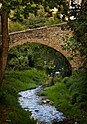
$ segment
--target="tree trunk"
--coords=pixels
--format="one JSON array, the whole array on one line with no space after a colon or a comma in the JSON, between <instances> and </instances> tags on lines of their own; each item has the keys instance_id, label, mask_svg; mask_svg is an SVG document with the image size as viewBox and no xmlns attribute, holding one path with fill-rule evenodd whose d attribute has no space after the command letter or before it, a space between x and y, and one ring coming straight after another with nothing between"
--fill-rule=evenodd
<instances>
[{"instance_id":1,"label":"tree trunk","mask_svg":"<svg viewBox=\"0 0 87 124\"><path fill-rule=\"evenodd\" d=\"M9 40L8 29L8 13L5 11L3 11L1 17L1 23L2 31L1 29L2 39L2 45L0 49L0 87L3 81L4 74L7 61L7 56L9 44Z\"/></svg>"}]
</instances>

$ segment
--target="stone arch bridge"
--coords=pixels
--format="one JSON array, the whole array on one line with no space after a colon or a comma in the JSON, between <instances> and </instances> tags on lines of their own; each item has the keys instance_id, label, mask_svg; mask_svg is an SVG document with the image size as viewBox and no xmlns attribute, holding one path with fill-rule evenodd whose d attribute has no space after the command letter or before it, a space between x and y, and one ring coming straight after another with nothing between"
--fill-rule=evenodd
<instances>
[{"instance_id":1,"label":"stone arch bridge","mask_svg":"<svg viewBox=\"0 0 87 124\"><path fill-rule=\"evenodd\" d=\"M56 25L51 26L47 26L38 28L30 29L22 31L15 32L11 33L9 33L10 39L9 45L9 49L10 49L19 45L21 45L25 43L26 43L30 42L29 43L33 42L38 43L49 46L49 47L53 48L63 54L67 59L71 65L72 69L74 70L78 69L82 62L81 63L81 59L79 55L79 53L77 56L73 56L74 53L73 52L71 48L69 49L67 49L68 47L67 43L66 43L69 38L73 36L73 32L72 31L67 29L67 24L65 23L61 23ZM1 35L0 37L0 44L1 42ZM78 51L77 52L78 54ZM73 59L70 59L71 58Z\"/></svg>"}]
</instances>

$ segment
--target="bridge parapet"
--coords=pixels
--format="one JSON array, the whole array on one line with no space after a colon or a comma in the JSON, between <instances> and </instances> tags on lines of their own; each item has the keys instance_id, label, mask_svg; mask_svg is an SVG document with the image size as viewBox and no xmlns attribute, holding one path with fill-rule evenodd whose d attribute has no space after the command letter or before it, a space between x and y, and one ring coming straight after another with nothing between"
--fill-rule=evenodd
<instances>
[{"instance_id":1,"label":"bridge parapet","mask_svg":"<svg viewBox=\"0 0 87 124\"><path fill-rule=\"evenodd\" d=\"M67 23L61 23L59 24L58 24L50 26L46 26L38 28L29 29L21 31L20 31L9 33L10 39L9 46L10 48L10 45L19 40L19 39L22 40L20 39L30 38L34 38L36 37L41 38L45 38L43 39L47 38L47 34L49 38L50 32L52 36L53 35L54 35L54 28L57 29L58 28L61 32L61 27L65 28L67 25ZM1 34L0 36L0 45L1 43ZM51 31L52 29L53 31ZM49 32L49 36L48 34ZM59 35L58 33L57 35Z\"/></svg>"},{"instance_id":2,"label":"bridge parapet","mask_svg":"<svg viewBox=\"0 0 87 124\"><path fill-rule=\"evenodd\" d=\"M67 49L67 42L66 42L69 38L73 36L73 32L72 31L67 29L67 23L63 23L59 24L51 26L47 26L38 28L30 29L22 31L21 31L10 33L9 34L10 37L9 48L10 49L19 45L23 45L22 44L26 43L30 42L29 43L33 42L38 43L49 46L49 47L53 48L63 54L69 61L72 66L73 69L78 69L78 68L81 64L80 57L73 57L73 58L71 61L70 59L73 55L73 51L71 49ZM1 35L0 37L0 43L1 41Z\"/></svg>"},{"instance_id":3,"label":"bridge parapet","mask_svg":"<svg viewBox=\"0 0 87 124\"><path fill-rule=\"evenodd\" d=\"M58 42L62 45L64 45L65 40L72 36L72 32L71 31L66 29L65 26L66 28L66 23L62 23L64 24L60 24L52 26L47 26L33 29L23 30L25 31L20 31L8 34L10 35L10 41L9 48L11 48L17 45L20 45L27 42L36 42L44 44L49 46L49 44L51 48L51 43L53 46L53 43L57 43L58 45L57 41ZM63 29L65 30L61 30L61 27L65 28ZM42 41L43 39L43 43Z\"/></svg>"}]
</instances>

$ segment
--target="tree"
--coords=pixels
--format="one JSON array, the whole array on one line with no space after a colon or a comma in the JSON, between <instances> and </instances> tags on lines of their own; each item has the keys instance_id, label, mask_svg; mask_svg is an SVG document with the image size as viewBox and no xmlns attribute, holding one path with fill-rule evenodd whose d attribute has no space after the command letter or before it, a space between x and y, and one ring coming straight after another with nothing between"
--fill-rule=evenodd
<instances>
[{"instance_id":1,"label":"tree","mask_svg":"<svg viewBox=\"0 0 87 124\"><path fill-rule=\"evenodd\" d=\"M70 25L74 31L74 38L76 39L77 45L76 49L78 49L82 58L84 58L84 60L83 67L81 67L85 70L87 70L87 0L82 0L81 8L77 15L76 16L76 20L70 21L69 25L70 23Z\"/></svg>"},{"instance_id":2,"label":"tree","mask_svg":"<svg viewBox=\"0 0 87 124\"><path fill-rule=\"evenodd\" d=\"M11 1L9 0L4 0L0 1L2 4L1 11L0 9L1 21L1 27L2 41L2 45L0 47L0 87L3 81L4 74L7 62L7 58L9 45L9 41L8 28L8 15L10 11L10 9L15 8L16 4L17 6L19 2L20 4L21 0L16 1L12 0Z\"/></svg>"},{"instance_id":3,"label":"tree","mask_svg":"<svg viewBox=\"0 0 87 124\"><path fill-rule=\"evenodd\" d=\"M14 9L20 6L24 6L22 7L26 6L25 7L29 5L27 3L33 4L34 3L38 5L38 4L42 5L43 4L45 8L45 5L50 6L48 7L53 8L55 6L57 7L63 4L64 7L61 6L61 7L58 8L62 11L63 14L65 11L65 9L63 9L67 7L65 7L67 2L66 1L66 0L59 1L53 0L0 0L1 3L2 1L2 7L0 11L1 17L1 21L2 33L1 31L2 35L2 45L0 49L0 86L2 83L4 74L7 61L8 50L9 46L9 42L8 27L8 17L10 10ZM43 3L45 2L46 4ZM29 9L28 7L27 9ZM26 18L26 15L25 16Z\"/></svg>"},{"instance_id":4,"label":"tree","mask_svg":"<svg viewBox=\"0 0 87 124\"><path fill-rule=\"evenodd\" d=\"M7 61L7 53L9 45L8 31L8 12L7 12L4 10L3 9L1 16L1 25L2 39L2 45L0 49L0 86L3 80L3 77L6 65Z\"/></svg>"},{"instance_id":5,"label":"tree","mask_svg":"<svg viewBox=\"0 0 87 124\"><path fill-rule=\"evenodd\" d=\"M69 2L68 4L67 0L60 0L62 1L58 0L18 0L18 5L15 10L14 12L14 8L13 6L12 10L13 8L14 13L13 17L11 19L14 21L18 20L19 21L23 21L23 19L27 19L29 17L29 13L31 13L35 14L36 17L37 13L38 8L39 10L39 5L42 5L43 6L45 11L49 13L50 8L51 9L54 9L55 6L58 10L59 15L60 13L64 15L64 16L67 15L68 15L68 6Z\"/></svg>"},{"instance_id":6,"label":"tree","mask_svg":"<svg viewBox=\"0 0 87 124\"><path fill-rule=\"evenodd\" d=\"M5 1L5 0L0 2L2 2L2 7L0 11L1 17L1 28L2 40L2 44L0 48L0 87L1 85L2 84L4 75L5 69L7 62L7 58L9 45L9 41L8 28L8 16L10 9L10 7L11 5L9 0Z\"/></svg>"}]
</instances>

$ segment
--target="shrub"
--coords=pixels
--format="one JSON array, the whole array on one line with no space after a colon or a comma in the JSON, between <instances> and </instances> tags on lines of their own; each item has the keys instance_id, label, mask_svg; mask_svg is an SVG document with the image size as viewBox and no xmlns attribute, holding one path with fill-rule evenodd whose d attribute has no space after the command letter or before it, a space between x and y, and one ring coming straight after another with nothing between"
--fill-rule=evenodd
<instances>
[{"instance_id":1,"label":"shrub","mask_svg":"<svg viewBox=\"0 0 87 124\"><path fill-rule=\"evenodd\" d=\"M45 25L51 25L60 23L60 20L58 18L50 17L50 19L49 17L45 23Z\"/></svg>"},{"instance_id":2,"label":"shrub","mask_svg":"<svg viewBox=\"0 0 87 124\"><path fill-rule=\"evenodd\" d=\"M26 29L26 26L23 25L18 22L14 22L10 20L9 21L9 27L8 28L9 32L14 32L24 30Z\"/></svg>"},{"instance_id":3,"label":"shrub","mask_svg":"<svg viewBox=\"0 0 87 124\"><path fill-rule=\"evenodd\" d=\"M75 104L77 102L77 98L79 94L77 93L73 93L71 97L71 104Z\"/></svg>"},{"instance_id":4,"label":"shrub","mask_svg":"<svg viewBox=\"0 0 87 124\"><path fill-rule=\"evenodd\" d=\"M66 78L63 78L62 82L64 83L68 83L67 82L69 79L69 77L64 77Z\"/></svg>"},{"instance_id":5,"label":"shrub","mask_svg":"<svg viewBox=\"0 0 87 124\"><path fill-rule=\"evenodd\" d=\"M30 16L29 18L24 20L22 23L28 28L35 28L43 26L45 26L46 17L45 19L45 17L41 17L37 16L36 17L34 16Z\"/></svg>"}]
</instances>

